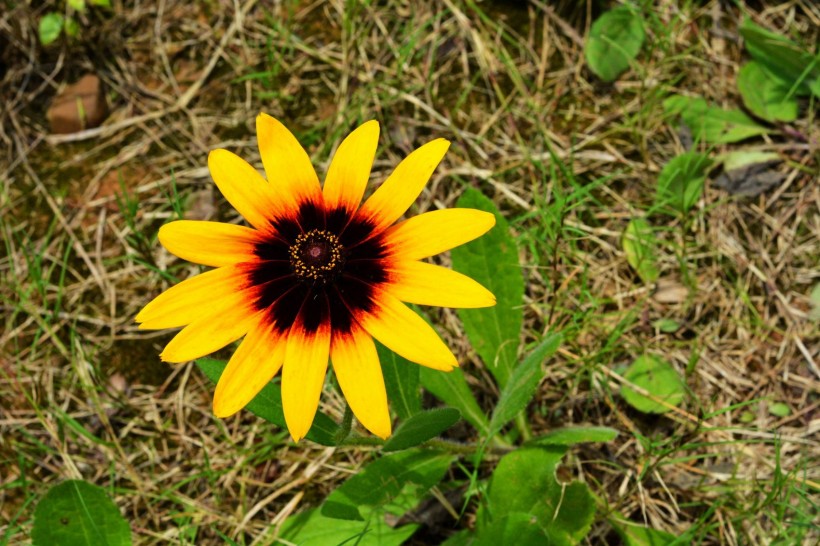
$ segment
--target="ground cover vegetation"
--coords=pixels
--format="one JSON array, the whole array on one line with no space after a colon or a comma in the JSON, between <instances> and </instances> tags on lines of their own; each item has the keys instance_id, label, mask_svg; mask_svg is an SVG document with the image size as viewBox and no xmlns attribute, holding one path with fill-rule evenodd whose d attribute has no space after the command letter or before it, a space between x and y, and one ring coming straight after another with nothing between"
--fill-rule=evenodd
<instances>
[{"instance_id":1,"label":"ground cover vegetation","mask_svg":"<svg viewBox=\"0 0 820 546\"><path fill-rule=\"evenodd\" d=\"M820 8L808 0L780 2L474 2L229 2L8 1L0 15L0 309L0 544L73 544L816 544L818 540L820 335L820 131L817 120L820 91ZM245 223L210 179L208 151L224 147L263 171L254 122L261 111L282 121L305 149L322 181L347 134L374 118L381 126L365 201L411 152L440 137L451 143L406 217L449 208L479 209L495 217L489 233L427 260L471 277L493 292L496 306L452 310L468 297L451 293L451 305L413 307L438 332L460 366L449 374L413 364L425 359L389 337L376 347L388 395L392 424L350 395L350 380L328 374L313 424L288 417L278 377L242 410L224 420L213 416L214 391L236 344L189 363L169 364L158 358L176 332L140 330L135 318L152 298L209 269L175 257L157 240L160 227L179 220ZM309 241L337 241L318 229Z\"/></svg>"}]
</instances>

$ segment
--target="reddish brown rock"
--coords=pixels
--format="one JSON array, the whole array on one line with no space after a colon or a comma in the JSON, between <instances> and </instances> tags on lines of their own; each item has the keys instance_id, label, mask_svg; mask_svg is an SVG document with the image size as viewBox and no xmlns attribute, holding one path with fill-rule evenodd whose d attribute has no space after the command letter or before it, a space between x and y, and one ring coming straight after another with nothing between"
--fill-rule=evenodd
<instances>
[{"instance_id":1,"label":"reddish brown rock","mask_svg":"<svg viewBox=\"0 0 820 546\"><path fill-rule=\"evenodd\" d=\"M51 126L52 134L67 134L98 126L104 121L108 114L108 107L98 76L88 73L75 83L66 87L53 101L47 113L47 117Z\"/></svg>"}]
</instances>

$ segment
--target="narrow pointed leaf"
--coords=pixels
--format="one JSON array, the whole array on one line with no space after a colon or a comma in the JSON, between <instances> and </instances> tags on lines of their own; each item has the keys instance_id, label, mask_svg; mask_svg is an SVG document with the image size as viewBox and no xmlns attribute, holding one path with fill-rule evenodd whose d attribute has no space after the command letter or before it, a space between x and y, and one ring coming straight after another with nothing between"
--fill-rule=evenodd
<instances>
[{"instance_id":1,"label":"narrow pointed leaf","mask_svg":"<svg viewBox=\"0 0 820 546\"><path fill-rule=\"evenodd\" d=\"M515 241L510 232L507 222L490 199L473 189L467 189L458 201L457 206L482 210L493 213L496 218L496 225L488 233L474 241L453 249L451 253L454 269L471 277L487 288L496 296L497 302L493 307L477 309L459 309L458 313L472 346L501 386L505 385L516 363L523 317L522 305L523 301L524 282Z\"/></svg>"},{"instance_id":2,"label":"narrow pointed leaf","mask_svg":"<svg viewBox=\"0 0 820 546\"><path fill-rule=\"evenodd\" d=\"M385 452L404 450L418 445L437 436L455 424L460 419L460 412L453 408L437 408L419 413L402 422L393 435L382 447Z\"/></svg>"},{"instance_id":3,"label":"narrow pointed leaf","mask_svg":"<svg viewBox=\"0 0 820 546\"><path fill-rule=\"evenodd\" d=\"M543 366L545 359L555 353L559 347L563 337L555 332L546 336L526 357L513 371L510 379L502 390L499 401L493 413L490 423L490 435L494 435L528 405L534 395L539 384L544 375L545 370Z\"/></svg>"},{"instance_id":4,"label":"narrow pointed leaf","mask_svg":"<svg viewBox=\"0 0 820 546\"><path fill-rule=\"evenodd\" d=\"M377 349L382 368L389 401L392 408L402 420L408 419L421 410L419 371L421 367L414 363L408 361L377 342Z\"/></svg>"},{"instance_id":5,"label":"narrow pointed leaf","mask_svg":"<svg viewBox=\"0 0 820 546\"><path fill-rule=\"evenodd\" d=\"M480 434L486 436L489 432L489 420L479 406L464 377L462 371L458 368L448 372L442 372L426 368L421 368L420 373L421 382L424 387L442 401L460 411L463 418L477 429Z\"/></svg>"}]
</instances>

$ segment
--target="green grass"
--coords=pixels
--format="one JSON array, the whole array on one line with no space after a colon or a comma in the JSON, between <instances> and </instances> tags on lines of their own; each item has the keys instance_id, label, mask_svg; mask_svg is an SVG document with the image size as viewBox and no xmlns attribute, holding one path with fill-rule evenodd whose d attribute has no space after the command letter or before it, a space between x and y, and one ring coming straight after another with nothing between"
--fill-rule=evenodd
<instances>
[{"instance_id":1,"label":"green grass","mask_svg":"<svg viewBox=\"0 0 820 546\"><path fill-rule=\"evenodd\" d=\"M379 119L381 133L371 190L413 149L435 137L447 137L453 145L412 211L451 207L466 188L476 188L493 200L513 227L526 281L523 348L554 331L565 337L527 413L527 429L536 435L573 423L613 427L622 433L613 443L576 445L565 458L562 472L588 483L601 504L587 543L616 543L607 516L616 512L636 523L669 532L692 544L812 544L820 535L816 522L820 444L808 434L818 405L816 373L797 344L799 340L817 364L818 325L807 318L809 293L818 280L820 238L813 207L819 201L816 99L805 99L797 121L773 136L715 148L698 142L693 149L709 154L748 147L780 152L785 183L756 198L733 197L710 186L687 215L670 216L655 203L658 172L685 148L679 122L663 115L662 101L675 93L700 97L726 107L740 107L734 76L747 57L736 36L741 15L749 13L759 24L809 44L817 42L816 12L796 1L781 10L680 1L664 8L638 1L650 37L632 67L613 83L600 82L585 65L582 43L588 27L605 6L552 2L552 11L506 2L326 3L255 6L222 52L215 47L236 17L232 5L166 2L164 18L123 5L103 15L76 40L29 50L21 27L13 26L0 93L15 100L0 115L4 150L0 155L0 305L3 314L0 352L0 544L28 543L35 505L50 487L65 479L80 477L105 488L132 526L135 544L271 544L286 516L318 506L329 493L376 455L368 445L329 450L306 442L290 445L287 434L246 413L223 421L211 416L212 385L194 367L163 365L157 356L171 335L139 331L132 320L139 309L164 289L202 270L161 250L156 234L162 223L181 218L239 221L204 171L208 150L224 146L260 166L253 133L255 115L262 110L282 119L306 146L321 178L340 140L363 120ZM188 87L214 55L218 62L191 103L162 117L71 144L48 144L45 110L59 85L93 66L106 80L113 124L176 103L170 73ZM639 413L622 400L617 374L644 352L661 355L687 380L682 410L658 416ZM440 489L462 519L441 516L418 534L417 543L433 542L470 525L498 457L492 450L479 464L462 458ZM676 295L665 300L655 284L644 284L625 260L620 235L636 216L652 225L661 279ZM454 311L430 314L455 350L482 409L490 414L499 392L491 375L468 346ZM326 389L321 409L340 422L346 409L336 391ZM477 435L467 424L454 428L450 439L470 444ZM36 20L37 14L25 5L13 7L10 22ZM96 43L109 43L117 58L103 62L91 54ZM771 401L786 402L792 414L780 418L766 410ZM670 318L681 327L663 333L652 324ZM155 54L158 42L168 48L167 63Z\"/></svg>"}]
</instances>

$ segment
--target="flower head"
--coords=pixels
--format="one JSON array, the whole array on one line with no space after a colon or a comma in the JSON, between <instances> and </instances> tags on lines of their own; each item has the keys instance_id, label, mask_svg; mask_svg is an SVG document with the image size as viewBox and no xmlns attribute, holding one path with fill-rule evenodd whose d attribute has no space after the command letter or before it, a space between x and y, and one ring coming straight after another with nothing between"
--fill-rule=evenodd
<instances>
[{"instance_id":1,"label":"flower head","mask_svg":"<svg viewBox=\"0 0 820 546\"><path fill-rule=\"evenodd\" d=\"M322 187L306 152L291 133L276 119L261 113L256 122L259 148L267 180L251 165L226 149L216 149L209 156L209 171L222 194L251 226L184 220L167 223L159 231L160 242L177 257L216 268L184 281L156 297L135 317L143 329L183 328L166 346L160 357L167 362L185 362L211 353L245 336L220 377L214 396L214 414L225 418L242 409L282 368L282 401L288 430L296 442L306 435L313 421L330 359L341 389L359 423L383 439L392 433L385 388L373 337L405 359L445 372L458 365L454 355L425 321L402 302L450 307L481 307L495 304L495 296L473 280L453 271L421 260L481 236L495 224L493 214L471 209L438 209L395 224L413 203L450 145L445 139L433 140L411 153L373 194L361 205L378 142L379 126L374 120L361 125L342 142L332 160Z\"/></svg>"}]
</instances>

